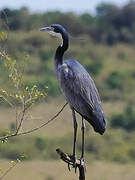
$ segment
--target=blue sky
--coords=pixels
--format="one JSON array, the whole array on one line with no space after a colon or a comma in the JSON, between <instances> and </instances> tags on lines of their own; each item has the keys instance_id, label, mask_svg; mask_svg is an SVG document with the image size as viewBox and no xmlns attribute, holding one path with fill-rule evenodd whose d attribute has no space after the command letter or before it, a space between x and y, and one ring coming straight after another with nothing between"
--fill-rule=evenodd
<instances>
[{"instance_id":1,"label":"blue sky","mask_svg":"<svg viewBox=\"0 0 135 180\"><path fill-rule=\"evenodd\" d=\"M23 6L24 6L28 7L31 11L44 12L42 11L53 10L70 11L74 11L78 13L86 12L94 12L96 5L102 2L114 3L118 5L123 5L129 1L127 0L0 0L0 9L4 7L19 8Z\"/></svg>"}]
</instances>

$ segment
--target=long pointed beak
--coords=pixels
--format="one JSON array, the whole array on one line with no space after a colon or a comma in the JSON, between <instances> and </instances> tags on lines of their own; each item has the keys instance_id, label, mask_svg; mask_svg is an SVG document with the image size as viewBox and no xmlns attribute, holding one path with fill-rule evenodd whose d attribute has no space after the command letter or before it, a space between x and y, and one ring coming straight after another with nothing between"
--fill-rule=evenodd
<instances>
[{"instance_id":1,"label":"long pointed beak","mask_svg":"<svg viewBox=\"0 0 135 180\"><path fill-rule=\"evenodd\" d=\"M47 32L52 31L52 28L50 27L44 27L39 29L41 30L39 31L43 31Z\"/></svg>"}]
</instances>

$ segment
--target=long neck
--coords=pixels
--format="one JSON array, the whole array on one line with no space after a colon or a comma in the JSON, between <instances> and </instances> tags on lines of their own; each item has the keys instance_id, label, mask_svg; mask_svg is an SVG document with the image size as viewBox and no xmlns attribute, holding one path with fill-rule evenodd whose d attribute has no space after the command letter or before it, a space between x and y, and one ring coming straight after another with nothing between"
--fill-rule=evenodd
<instances>
[{"instance_id":1,"label":"long neck","mask_svg":"<svg viewBox=\"0 0 135 180\"><path fill-rule=\"evenodd\" d=\"M63 61L63 56L64 52L68 49L69 39L68 38L68 34L64 34L66 35L62 35L63 42L62 45L57 48L55 55L55 71L57 72L59 66L62 65Z\"/></svg>"}]
</instances>

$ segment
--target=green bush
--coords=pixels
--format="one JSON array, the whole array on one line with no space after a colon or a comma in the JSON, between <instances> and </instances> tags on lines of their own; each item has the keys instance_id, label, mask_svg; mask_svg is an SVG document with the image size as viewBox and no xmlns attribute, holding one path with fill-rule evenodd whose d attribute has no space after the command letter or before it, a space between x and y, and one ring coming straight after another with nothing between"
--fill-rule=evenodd
<instances>
[{"instance_id":1,"label":"green bush","mask_svg":"<svg viewBox=\"0 0 135 180\"><path fill-rule=\"evenodd\" d=\"M40 151L44 150L47 146L48 140L44 138L38 137L35 139L35 145Z\"/></svg>"},{"instance_id":2,"label":"green bush","mask_svg":"<svg viewBox=\"0 0 135 180\"><path fill-rule=\"evenodd\" d=\"M27 37L24 41L27 45L31 45L36 48L42 47L45 43L43 38L42 37L42 36L35 34L30 35L32 36Z\"/></svg>"},{"instance_id":3,"label":"green bush","mask_svg":"<svg viewBox=\"0 0 135 180\"><path fill-rule=\"evenodd\" d=\"M94 75L98 75L100 72L103 66L102 62L100 61L94 61L93 63L89 64L86 65L86 70L87 68L88 72L92 73Z\"/></svg>"},{"instance_id":4,"label":"green bush","mask_svg":"<svg viewBox=\"0 0 135 180\"><path fill-rule=\"evenodd\" d=\"M107 80L107 83L110 88L114 89L119 88L117 89L122 89L123 85L123 81L125 77L126 76L122 73L117 71L112 71L114 72L111 72Z\"/></svg>"},{"instance_id":5,"label":"green bush","mask_svg":"<svg viewBox=\"0 0 135 180\"><path fill-rule=\"evenodd\" d=\"M123 113L119 114L112 115L111 120L111 127L116 128L122 128L128 131L132 131L135 130L135 113L131 107L129 106L128 106Z\"/></svg>"},{"instance_id":6,"label":"green bush","mask_svg":"<svg viewBox=\"0 0 135 180\"><path fill-rule=\"evenodd\" d=\"M39 55L42 61L45 62L52 57L53 52L52 51L50 47L43 47L45 48L41 48L39 52Z\"/></svg>"}]
</instances>

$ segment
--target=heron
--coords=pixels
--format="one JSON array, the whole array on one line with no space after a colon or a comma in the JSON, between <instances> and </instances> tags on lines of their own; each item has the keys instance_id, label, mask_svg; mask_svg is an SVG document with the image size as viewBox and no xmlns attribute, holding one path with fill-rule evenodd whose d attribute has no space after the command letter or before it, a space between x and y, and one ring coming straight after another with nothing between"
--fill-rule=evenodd
<instances>
[{"instance_id":1,"label":"heron","mask_svg":"<svg viewBox=\"0 0 135 180\"><path fill-rule=\"evenodd\" d=\"M54 67L55 73L60 85L61 90L72 111L74 130L73 150L73 154L74 162L75 164L76 158L76 149L77 129L78 125L76 116L76 112L80 114L82 122L82 137L81 154L80 161L84 163L84 157L85 135L84 137L85 131L85 122L84 120L88 121L95 131L101 135L105 132L106 126L106 117L103 111L99 94L97 89L93 80L89 74L86 70L77 60L71 59L67 60L63 60L63 56L66 50L68 49L69 45L69 36L67 31L62 25L58 24L53 24L50 26L41 28L40 31L44 31L56 37L60 38L61 42L56 51L54 61Z\"/></svg>"}]
</instances>

